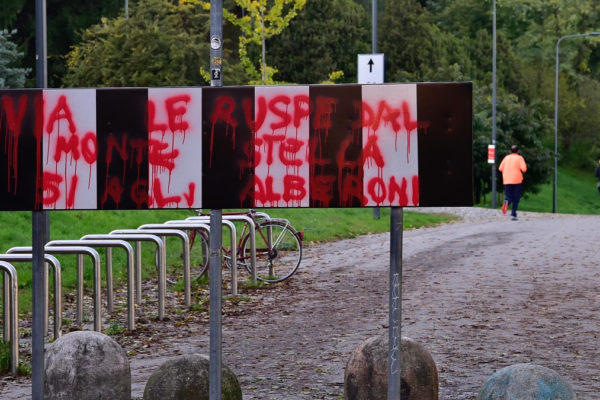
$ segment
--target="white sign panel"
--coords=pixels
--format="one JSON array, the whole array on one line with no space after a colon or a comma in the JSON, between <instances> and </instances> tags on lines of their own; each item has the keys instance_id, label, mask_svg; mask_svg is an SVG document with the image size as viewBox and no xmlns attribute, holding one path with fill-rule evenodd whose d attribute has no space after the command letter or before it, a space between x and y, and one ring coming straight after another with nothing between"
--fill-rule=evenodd
<instances>
[{"instance_id":1,"label":"white sign panel","mask_svg":"<svg viewBox=\"0 0 600 400\"><path fill-rule=\"evenodd\" d=\"M309 86L272 86L270 87L255 87L255 207L309 207L309 162L308 158L310 101L309 100Z\"/></svg>"},{"instance_id":2,"label":"white sign panel","mask_svg":"<svg viewBox=\"0 0 600 400\"><path fill-rule=\"evenodd\" d=\"M201 208L202 168L202 93L201 88L149 88L148 93L148 129L149 151L149 208Z\"/></svg>"},{"instance_id":3,"label":"white sign panel","mask_svg":"<svg viewBox=\"0 0 600 400\"><path fill-rule=\"evenodd\" d=\"M96 98L94 89L60 89L56 90L44 90L43 95L44 100L43 169L43 209L95 209L97 205L96 188L97 169L96 120Z\"/></svg>"},{"instance_id":4,"label":"white sign panel","mask_svg":"<svg viewBox=\"0 0 600 400\"><path fill-rule=\"evenodd\" d=\"M362 86L362 101L363 149L362 154L364 166L363 191L367 200L366 206L419 206L418 150L417 127L417 92L415 84L397 84L399 85L373 86Z\"/></svg>"},{"instance_id":5,"label":"white sign panel","mask_svg":"<svg viewBox=\"0 0 600 400\"><path fill-rule=\"evenodd\" d=\"M380 53L381 54L358 54L358 84L379 84L384 83L384 54Z\"/></svg>"}]
</instances>

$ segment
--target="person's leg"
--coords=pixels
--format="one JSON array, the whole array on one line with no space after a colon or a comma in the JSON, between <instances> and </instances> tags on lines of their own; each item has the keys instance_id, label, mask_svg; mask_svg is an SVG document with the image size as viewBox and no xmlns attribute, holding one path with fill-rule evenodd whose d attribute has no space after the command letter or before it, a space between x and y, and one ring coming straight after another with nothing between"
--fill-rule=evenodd
<instances>
[{"instance_id":1,"label":"person's leg","mask_svg":"<svg viewBox=\"0 0 600 400\"><path fill-rule=\"evenodd\" d=\"M505 191L505 200L503 204L502 209L503 213L506 213L509 204L513 202L514 185L509 184L505 184L507 185L504 185Z\"/></svg>"},{"instance_id":2,"label":"person's leg","mask_svg":"<svg viewBox=\"0 0 600 400\"><path fill-rule=\"evenodd\" d=\"M512 205L511 216L514 218L518 217L517 216L517 210L520 199L522 188L522 184L518 184L514 185L510 185L513 186L512 199Z\"/></svg>"}]
</instances>

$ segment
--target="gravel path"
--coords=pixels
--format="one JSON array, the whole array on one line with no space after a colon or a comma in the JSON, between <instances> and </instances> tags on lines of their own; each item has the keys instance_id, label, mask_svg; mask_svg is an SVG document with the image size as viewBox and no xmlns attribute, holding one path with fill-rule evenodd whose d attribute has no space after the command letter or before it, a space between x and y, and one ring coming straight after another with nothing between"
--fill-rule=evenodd
<instances>
[{"instance_id":1,"label":"gravel path","mask_svg":"<svg viewBox=\"0 0 600 400\"><path fill-rule=\"evenodd\" d=\"M423 344L431 353L438 367L440 379L440 399L475 399L477 391L489 376L502 367L521 362L534 362L556 370L573 384L579 399L595 399L600 391L600 349L597 336L600 326L600 268L600 217L543 214L520 212L518 221L512 221L497 211L474 208L436 208L416 211L456 213L462 217L461 221L433 228L404 231L403 244L403 334ZM246 293L248 300L229 306L223 318L223 361L239 376L245 399L333 399L342 397L344 367L353 349L363 340L387 330L389 235L379 234L308 247L299 273L288 284L265 290ZM163 322L150 322L151 334L121 341L130 354L133 384L132 396L141 398L146 380L156 367L170 357L191 352L208 353L208 326L205 314L203 319L185 322L176 318ZM31 392L27 379L4 378L1 399L20 399Z\"/></svg>"}]
</instances>

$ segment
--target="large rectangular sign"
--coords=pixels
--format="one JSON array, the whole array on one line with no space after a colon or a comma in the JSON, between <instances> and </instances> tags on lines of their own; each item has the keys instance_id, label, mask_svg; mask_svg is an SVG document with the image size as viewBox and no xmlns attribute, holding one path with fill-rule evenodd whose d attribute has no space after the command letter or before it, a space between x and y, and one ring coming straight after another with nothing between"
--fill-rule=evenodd
<instances>
[{"instance_id":1,"label":"large rectangular sign","mask_svg":"<svg viewBox=\"0 0 600 400\"><path fill-rule=\"evenodd\" d=\"M472 206L472 85L468 83L417 83L410 84L277 86L200 88L196 87L21 90L0 90L0 210L128 209L169 208L330 207L427 206Z\"/></svg>"}]
</instances>

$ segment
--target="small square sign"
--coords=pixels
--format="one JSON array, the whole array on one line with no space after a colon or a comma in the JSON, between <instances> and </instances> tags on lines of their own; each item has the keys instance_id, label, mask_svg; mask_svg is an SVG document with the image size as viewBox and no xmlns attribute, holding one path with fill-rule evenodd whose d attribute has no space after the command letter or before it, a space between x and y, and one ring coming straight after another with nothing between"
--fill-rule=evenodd
<instances>
[{"instance_id":1,"label":"small square sign","mask_svg":"<svg viewBox=\"0 0 600 400\"><path fill-rule=\"evenodd\" d=\"M495 145L491 144L489 145L488 146L488 163L490 164L494 164L495 162Z\"/></svg>"},{"instance_id":2,"label":"small square sign","mask_svg":"<svg viewBox=\"0 0 600 400\"><path fill-rule=\"evenodd\" d=\"M377 54L358 54L358 84L379 84L384 83L384 54L381 53Z\"/></svg>"}]
</instances>

